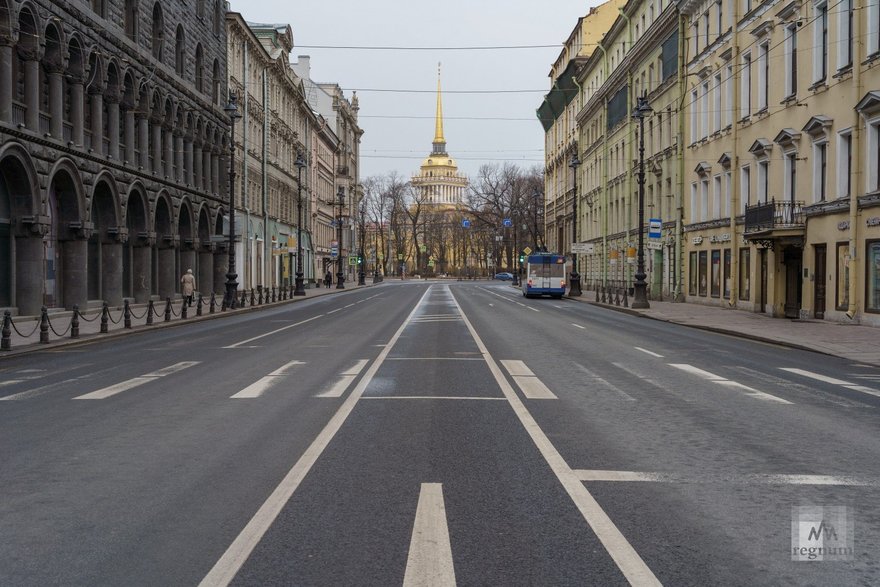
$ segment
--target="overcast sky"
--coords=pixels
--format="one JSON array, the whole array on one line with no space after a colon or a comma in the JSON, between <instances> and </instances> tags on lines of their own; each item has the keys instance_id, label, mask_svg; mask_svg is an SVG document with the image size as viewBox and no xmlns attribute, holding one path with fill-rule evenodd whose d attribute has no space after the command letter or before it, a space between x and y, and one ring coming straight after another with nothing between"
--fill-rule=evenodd
<instances>
[{"instance_id":1,"label":"overcast sky","mask_svg":"<svg viewBox=\"0 0 880 587\"><path fill-rule=\"evenodd\" d=\"M448 0L429 2L422 0L328 0L307 2L286 0L232 0L231 7L252 22L289 23L293 28L295 48L290 59L310 54L313 81L339 83L350 99L352 90L357 90L360 103L360 126L365 132L361 146L361 179L395 170L408 178L430 152L434 131L435 94L438 62L442 62L442 79L444 94L445 135L450 155L457 159L461 170L473 178L483 163L510 161L527 168L543 163L543 131L534 114L549 86L548 72L579 17L585 15L596 0ZM493 50L401 50L329 49L316 46L464 47L556 45L545 48ZM467 90L541 90L537 92L493 94L455 94ZM426 93L373 92L368 89L397 90L420 90ZM505 118L514 120L489 120L485 118Z\"/></svg>"}]
</instances>

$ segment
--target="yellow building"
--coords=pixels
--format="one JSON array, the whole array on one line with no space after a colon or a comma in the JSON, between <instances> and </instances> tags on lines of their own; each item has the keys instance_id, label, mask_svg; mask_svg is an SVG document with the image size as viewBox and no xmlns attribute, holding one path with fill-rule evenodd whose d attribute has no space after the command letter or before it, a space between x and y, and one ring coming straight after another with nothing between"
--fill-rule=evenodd
<instances>
[{"instance_id":1,"label":"yellow building","mask_svg":"<svg viewBox=\"0 0 880 587\"><path fill-rule=\"evenodd\" d=\"M795 2L737 0L687 0L679 4L686 33L687 88L683 101L685 160L686 301L732 307L794 318L813 318L880 325L880 4L875 0L858 0Z\"/></svg>"}]
</instances>

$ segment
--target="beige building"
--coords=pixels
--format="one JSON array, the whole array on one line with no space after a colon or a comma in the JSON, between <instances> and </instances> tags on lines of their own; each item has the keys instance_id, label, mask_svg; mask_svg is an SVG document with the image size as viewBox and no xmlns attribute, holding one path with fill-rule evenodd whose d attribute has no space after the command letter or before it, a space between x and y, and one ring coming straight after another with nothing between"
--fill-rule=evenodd
<instances>
[{"instance_id":1,"label":"beige building","mask_svg":"<svg viewBox=\"0 0 880 587\"><path fill-rule=\"evenodd\" d=\"M880 34L880 11L877 0L809 1L804 3L690 0L680 3L686 40L687 89L684 97L686 297L691 302L728 306L794 318L813 318L880 325Z\"/></svg>"},{"instance_id":2,"label":"beige building","mask_svg":"<svg viewBox=\"0 0 880 587\"><path fill-rule=\"evenodd\" d=\"M577 80L578 70L594 52L600 41L618 17L618 8L624 6L625 0L611 0L590 9L589 13L578 20L550 72L552 87L536 113L545 131L545 176L544 189L545 211L545 240L549 249L555 252L568 253L573 240L573 171L569 166L571 156L575 152L578 132L576 118L582 102Z\"/></svg>"},{"instance_id":3,"label":"beige building","mask_svg":"<svg viewBox=\"0 0 880 587\"><path fill-rule=\"evenodd\" d=\"M632 288L636 266L636 250L640 229L645 231L645 264L649 296L653 299L673 299L679 294L680 274L680 159L678 103L680 94L678 17L675 4L641 0L629 2L621 8L618 17L579 72L577 82L581 89L581 107L577 114L579 166L577 170L578 212L578 240L592 245L592 252L578 255L579 272L586 287L608 286ZM638 200L639 144L643 138L645 167L644 224L638 225ZM644 119L644 137L640 136L640 123L632 115L640 96L653 110ZM652 218L660 228L660 237L649 238L648 227Z\"/></svg>"}]
</instances>

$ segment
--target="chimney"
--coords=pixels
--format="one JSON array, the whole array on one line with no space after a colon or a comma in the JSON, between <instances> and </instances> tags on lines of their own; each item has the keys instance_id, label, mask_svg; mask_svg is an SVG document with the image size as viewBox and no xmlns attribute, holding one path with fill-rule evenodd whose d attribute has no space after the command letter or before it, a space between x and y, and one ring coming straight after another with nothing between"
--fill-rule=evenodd
<instances>
[{"instance_id":1,"label":"chimney","mask_svg":"<svg viewBox=\"0 0 880 587\"><path fill-rule=\"evenodd\" d=\"M307 79L311 79L310 70L310 55L299 55L297 58L297 67L304 75L299 76Z\"/></svg>"}]
</instances>

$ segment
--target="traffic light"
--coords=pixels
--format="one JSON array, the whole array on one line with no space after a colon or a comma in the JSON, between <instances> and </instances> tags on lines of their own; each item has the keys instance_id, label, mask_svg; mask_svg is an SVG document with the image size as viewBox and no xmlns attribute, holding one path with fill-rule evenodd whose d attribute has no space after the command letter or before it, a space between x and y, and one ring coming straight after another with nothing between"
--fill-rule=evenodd
<instances>
[{"instance_id":1,"label":"traffic light","mask_svg":"<svg viewBox=\"0 0 880 587\"><path fill-rule=\"evenodd\" d=\"M520 253L519 258L519 263L522 264L524 263L525 259L525 255L522 253Z\"/></svg>"}]
</instances>

